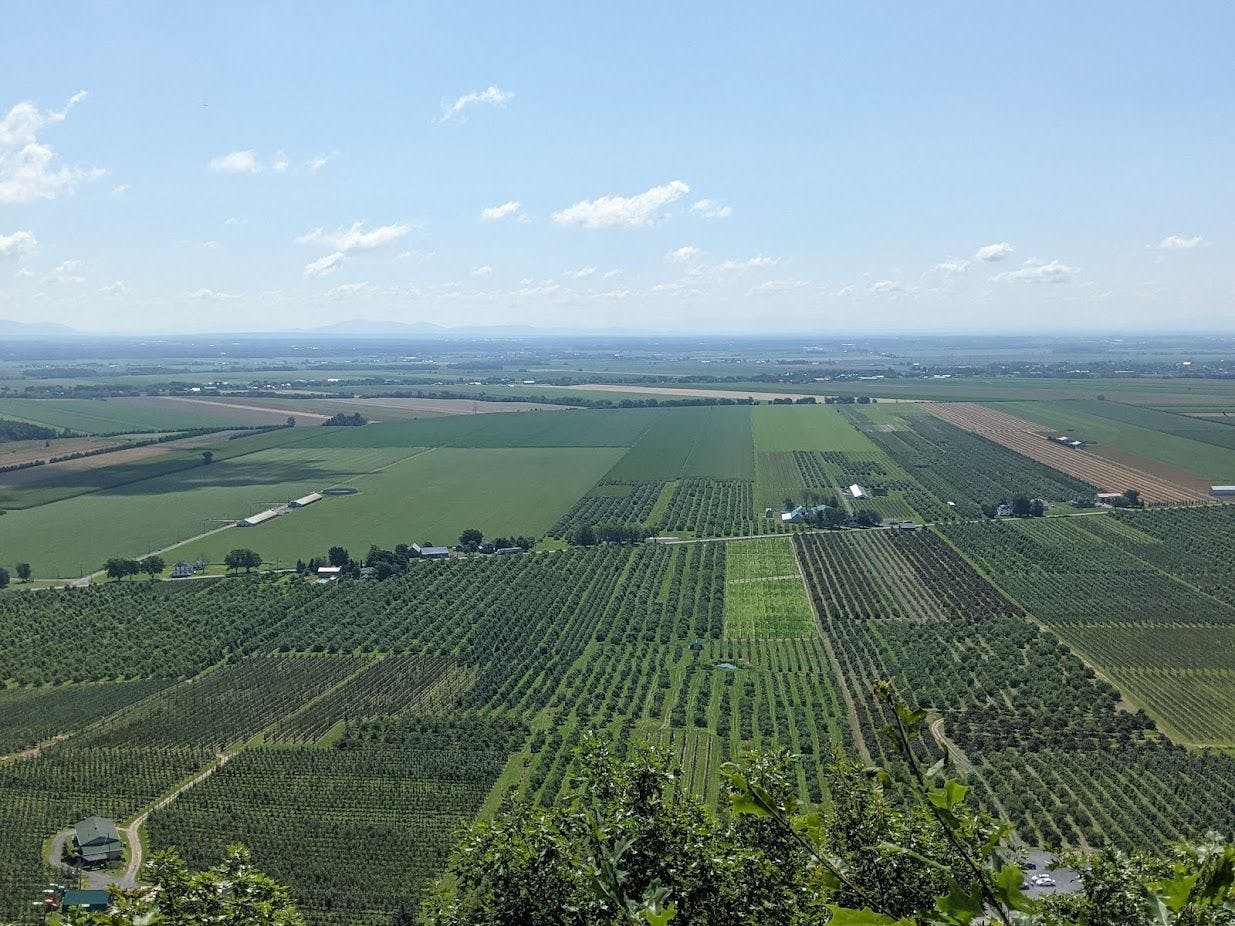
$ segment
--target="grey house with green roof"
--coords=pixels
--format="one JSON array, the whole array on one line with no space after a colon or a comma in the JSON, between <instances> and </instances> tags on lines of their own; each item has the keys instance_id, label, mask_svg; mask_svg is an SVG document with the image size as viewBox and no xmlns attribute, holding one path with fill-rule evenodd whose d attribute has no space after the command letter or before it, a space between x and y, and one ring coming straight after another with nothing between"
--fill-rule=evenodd
<instances>
[{"instance_id":1,"label":"grey house with green roof","mask_svg":"<svg viewBox=\"0 0 1235 926\"><path fill-rule=\"evenodd\" d=\"M83 862L91 864L123 859L123 847L114 822L108 819L94 816L83 819L75 825L74 842Z\"/></svg>"}]
</instances>

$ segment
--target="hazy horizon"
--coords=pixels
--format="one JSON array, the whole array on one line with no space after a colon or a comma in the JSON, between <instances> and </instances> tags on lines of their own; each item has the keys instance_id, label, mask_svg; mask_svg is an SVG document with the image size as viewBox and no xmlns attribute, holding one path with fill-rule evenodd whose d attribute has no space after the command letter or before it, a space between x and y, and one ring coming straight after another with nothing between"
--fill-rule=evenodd
<instances>
[{"instance_id":1,"label":"hazy horizon","mask_svg":"<svg viewBox=\"0 0 1235 926\"><path fill-rule=\"evenodd\" d=\"M208 9L135 5L71 8L22 3L7 7L9 79L0 93L0 320L68 325L84 333L297 333L349 319L447 326L733 334L1235 332L1235 262L1230 258L1235 187L1227 161L1235 136L1235 65L1226 47L1235 9L1215 2L1176 10L1147 5L981 10L955 5L875 11L801 4L770 10L640 4L602 10L561 5L534 17L519 8L212 4Z\"/></svg>"}]
</instances>

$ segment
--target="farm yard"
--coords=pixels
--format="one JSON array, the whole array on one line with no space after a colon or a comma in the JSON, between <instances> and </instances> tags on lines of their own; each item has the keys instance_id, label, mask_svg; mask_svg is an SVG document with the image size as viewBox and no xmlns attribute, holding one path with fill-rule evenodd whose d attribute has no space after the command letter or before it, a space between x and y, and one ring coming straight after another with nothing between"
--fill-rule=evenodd
<instances>
[{"instance_id":1,"label":"farm yard","mask_svg":"<svg viewBox=\"0 0 1235 926\"><path fill-rule=\"evenodd\" d=\"M1235 507L1215 504L1197 484L1166 478L1183 440L1206 445L1192 469L1221 461L1231 427L1166 411L1175 396L1144 385L1162 407L1136 407L1033 383L1045 396L993 408L966 403L768 404L549 410L492 409L475 399L226 397L146 402L11 399L1 414L103 427L200 429L207 412L229 431L183 437L148 457L90 457L88 466L0 472L0 565L29 560L36 580L90 576L110 556L165 550L164 557L214 564L199 581L124 580L38 593L19 581L0 593L0 824L14 837L0 846L0 919L30 917L27 899L43 882L42 842L76 814L105 813L126 824L202 772L213 771L148 817L145 848L178 845L193 866L206 864L237 839L291 889L312 923L384 923L440 871L461 826L513 800L549 805L571 792L578 745L597 734L623 752L642 740L664 746L683 766L682 787L722 803L720 767L751 749L783 746L801 757L793 769L801 799L828 803L828 763L837 753L895 764L870 686L887 678L929 711L931 738L918 746L924 759L954 748L984 808L1010 818L1029 845L1139 847L1235 825L1235 564L1228 557ZM465 528L537 542L527 556L452 553L441 561L414 559L390 578L316 583L286 568L341 545L359 560L372 545L453 544ZM832 505L842 520L864 508L917 529L826 529L780 520L788 505ZM1108 487L1139 487L1152 510L1075 510L1067 503ZM332 486L352 490L244 529L235 520ZM1044 500L1048 517L985 519L982 509L1017 494ZM579 544L583 527L636 526L663 542ZM1043 435L1048 427L1094 423L1092 452L1058 447ZM225 553L241 545L260 553L266 566L252 575L218 576ZM363 427L306 427L336 411L373 418ZM298 425L254 432L239 405ZM1100 454L1108 446L1159 466L1143 470ZM1116 442L1139 427L1164 436L1141 447Z\"/></svg>"}]
</instances>

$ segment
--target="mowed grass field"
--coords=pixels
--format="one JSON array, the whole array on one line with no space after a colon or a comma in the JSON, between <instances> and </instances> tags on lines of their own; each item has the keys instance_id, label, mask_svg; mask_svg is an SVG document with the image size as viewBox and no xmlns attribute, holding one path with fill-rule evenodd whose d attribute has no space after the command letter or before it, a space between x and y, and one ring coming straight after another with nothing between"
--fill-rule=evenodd
<instances>
[{"instance_id":1,"label":"mowed grass field","mask_svg":"<svg viewBox=\"0 0 1235 926\"><path fill-rule=\"evenodd\" d=\"M814 626L813 614L789 537L733 541L726 545L725 570L724 633L727 638L781 638L810 636Z\"/></svg>"},{"instance_id":2,"label":"mowed grass field","mask_svg":"<svg viewBox=\"0 0 1235 926\"><path fill-rule=\"evenodd\" d=\"M240 545L260 552L265 560L286 563L325 554L330 546L342 545L355 556L362 556L372 544L390 548L399 543L427 542L453 546L462 530L476 526L489 537L512 534L539 537L609 469L624 452L621 448L460 448L438 447L417 453L379 471L345 481L359 492L355 495L332 497L254 528L236 528L185 546L179 556L217 562L231 549Z\"/></svg>"}]
</instances>

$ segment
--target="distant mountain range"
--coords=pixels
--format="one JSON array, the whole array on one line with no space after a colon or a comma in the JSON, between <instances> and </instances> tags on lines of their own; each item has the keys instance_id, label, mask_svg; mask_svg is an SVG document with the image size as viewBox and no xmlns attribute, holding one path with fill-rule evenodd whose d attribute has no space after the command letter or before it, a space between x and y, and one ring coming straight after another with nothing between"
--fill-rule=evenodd
<instances>
[{"instance_id":1,"label":"distant mountain range","mask_svg":"<svg viewBox=\"0 0 1235 926\"><path fill-rule=\"evenodd\" d=\"M45 322L25 323L0 318L0 337L54 337L75 336L81 333L66 325Z\"/></svg>"},{"instance_id":2,"label":"distant mountain range","mask_svg":"<svg viewBox=\"0 0 1235 926\"><path fill-rule=\"evenodd\" d=\"M622 335L648 335L647 331L613 328L598 329L538 327L528 325L468 326L449 327L426 322L408 323L367 319L353 319L305 330L306 334L363 337L397 337L420 336L476 337L591 336Z\"/></svg>"}]
</instances>

